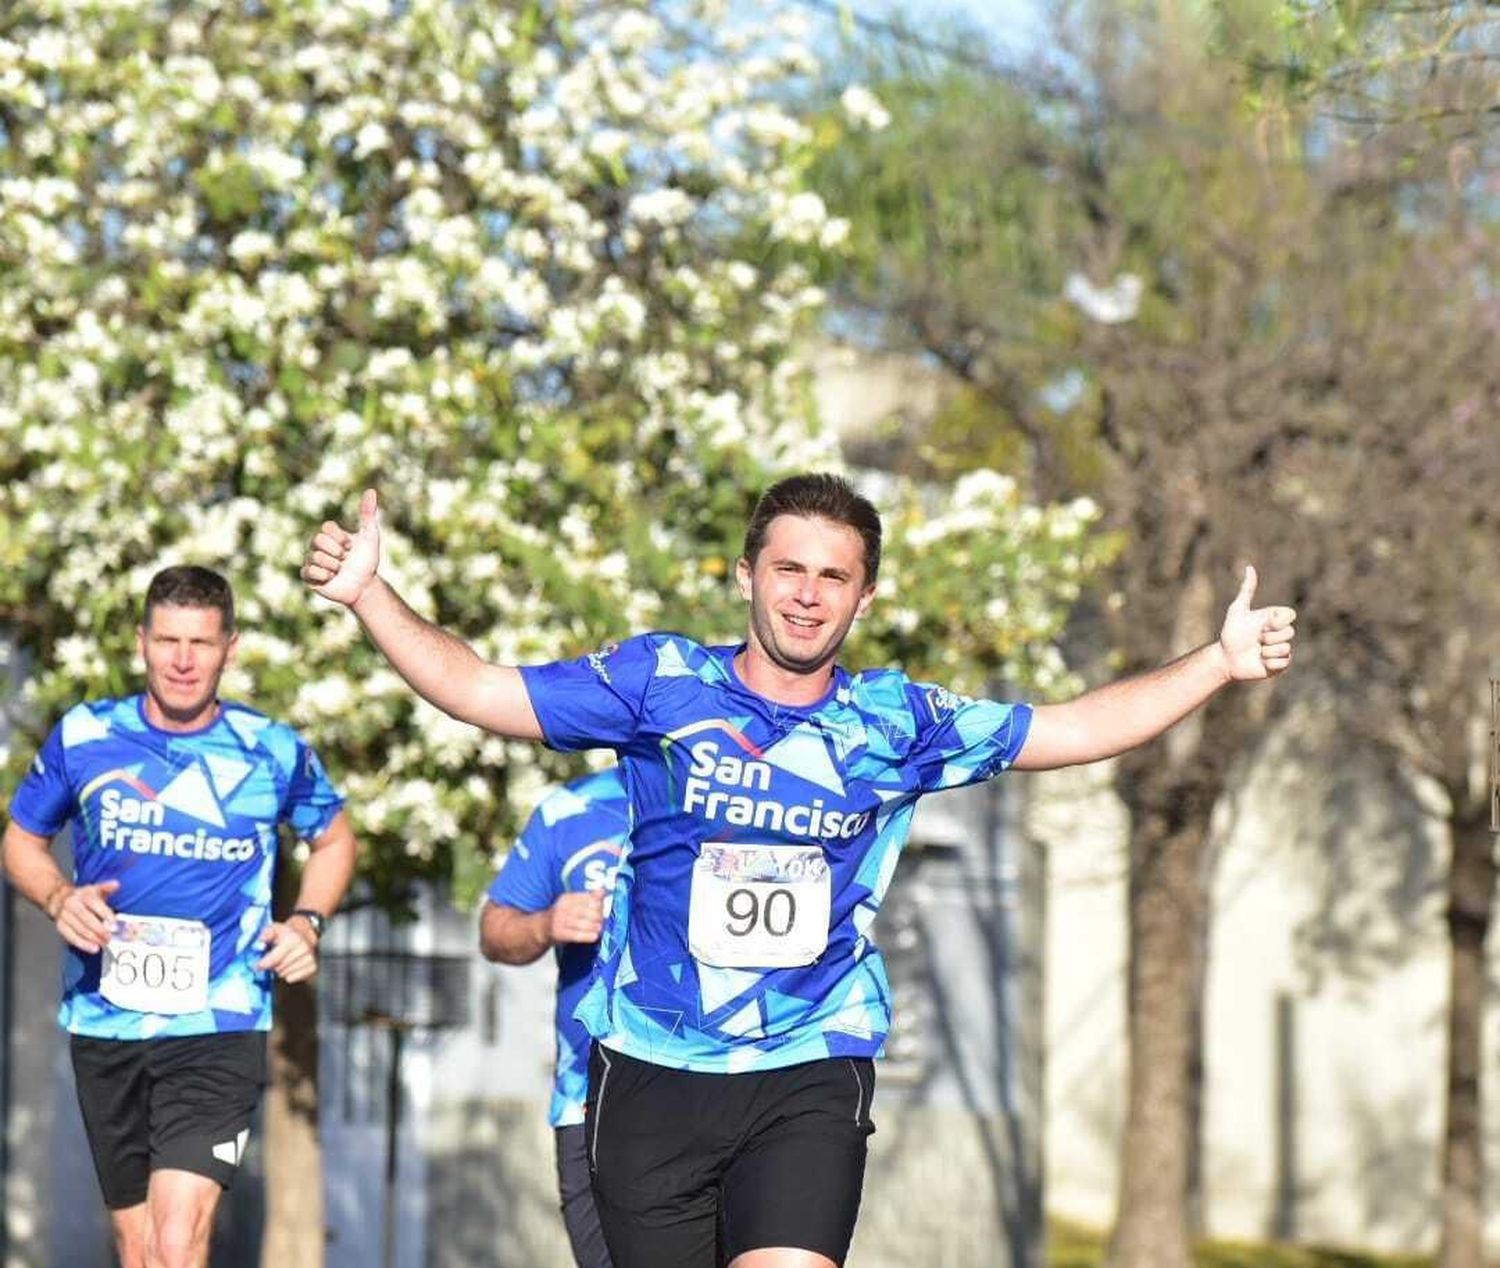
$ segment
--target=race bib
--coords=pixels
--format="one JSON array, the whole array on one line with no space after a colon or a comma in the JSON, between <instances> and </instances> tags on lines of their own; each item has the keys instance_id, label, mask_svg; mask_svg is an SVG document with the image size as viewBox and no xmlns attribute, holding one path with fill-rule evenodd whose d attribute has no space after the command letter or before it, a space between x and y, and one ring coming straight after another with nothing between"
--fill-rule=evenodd
<instances>
[{"instance_id":1,"label":"race bib","mask_svg":"<svg viewBox=\"0 0 1500 1268\"><path fill-rule=\"evenodd\" d=\"M690 895L689 948L694 958L708 966L734 968L777 968L811 964L826 949L831 911L831 876L823 851L819 846L755 845L704 843L695 864Z\"/></svg>"},{"instance_id":2,"label":"race bib","mask_svg":"<svg viewBox=\"0 0 1500 1268\"><path fill-rule=\"evenodd\" d=\"M210 929L200 921L153 916L118 915L111 938L103 952L100 993L117 1007L141 1013L180 1014L207 1009L211 939Z\"/></svg>"}]
</instances>

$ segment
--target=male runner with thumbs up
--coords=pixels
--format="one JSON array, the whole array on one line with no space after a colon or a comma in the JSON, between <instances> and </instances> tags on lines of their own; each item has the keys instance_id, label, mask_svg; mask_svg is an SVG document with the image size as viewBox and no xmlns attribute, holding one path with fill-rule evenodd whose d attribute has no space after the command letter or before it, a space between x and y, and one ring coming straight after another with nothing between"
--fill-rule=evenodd
<instances>
[{"instance_id":1,"label":"male runner with thumbs up","mask_svg":"<svg viewBox=\"0 0 1500 1268\"><path fill-rule=\"evenodd\" d=\"M247 707L218 699L218 685L237 645L232 594L225 579L207 568L181 565L159 571L148 587L137 638L146 676L143 694L76 705L53 729L11 801L2 848L9 883L45 912L66 944L60 1023L69 1031L79 1100L103 1196L110 1211L122 1268L204 1268L218 1196L236 1173L265 1080L272 975L294 983L314 974L321 926L339 904L352 875L357 847L347 817L315 754L292 730ZM282 822L311 845L294 911L283 922L271 919L272 884ZM65 878L50 854L50 838L72 821L74 879Z\"/></svg>"},{"instance_id":2,"label":"male runner with thumbs up","mask_svg":"<svg viewBox=\"0 0 1500 1268\"><path fill-rule=\"evenodd\" d=\"M919 797L1017 769L1044 769L1105 759L1153 739L1232 682L1267 680L1290 665L1295 613L1288 607L1252 608L1256 574L1249 568L1215 640L1156 669L1051 706L972 700L890 669L849 671L835 660L848 632L874 599L883 530L876 509L840 476L791 476L764 492L751 517L736 574L749 621L743 643L710 647L678 634L637 635L575 660L522 668L486 663L467 645L415 614L379 575L380 534L375 493L364 494L356 532L328 522L311 538L302 576L317 592L348 607L399 673L434 706L505 737L543 741L556 749L612 748L618 754L631 806L631 830L603 930L595 978L577 1013L593 1038L586 1135L599 1215L615 1268L837 1268L847 1252L860 1197L876 1057L890 1025L889 986L869 933Z\"/></svg>"}]
</instances>

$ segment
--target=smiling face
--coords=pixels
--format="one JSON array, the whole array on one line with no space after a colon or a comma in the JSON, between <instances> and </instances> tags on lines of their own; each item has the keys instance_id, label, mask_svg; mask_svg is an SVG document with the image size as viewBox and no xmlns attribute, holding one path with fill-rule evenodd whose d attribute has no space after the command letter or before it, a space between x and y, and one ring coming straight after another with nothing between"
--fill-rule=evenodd
<instances>
[{"instance_id":1,"label":"smiling face","mask_svg":"<svg viewBox=\"0 0 1500 1268\"><path fill-rule=\"evenodd\" d=\"M193 730L207 724L216 714L218 683L237 645L237 634L224 630L223 614L216 608L159 604L151 608L145 625L137 629L138 648L146 668L146 715L151 724L166 730Z\"/></svg>"},{"instance_id":2,"label":"smiling face","mask_svg":"<svg viewBox=\"0 0 1500 1268\"><path fill-rule=\"evenodd\" d=\"M750 603L750 631L743 677L754 690L787 704L816 700L826 688L833 661L855 619L864 614L874 597L874 585L866 580L864 544L854 528L824 519L782 514L772 521L754 563L742 558L736 567L740 593Z\"/></svg>"}]
</instances>

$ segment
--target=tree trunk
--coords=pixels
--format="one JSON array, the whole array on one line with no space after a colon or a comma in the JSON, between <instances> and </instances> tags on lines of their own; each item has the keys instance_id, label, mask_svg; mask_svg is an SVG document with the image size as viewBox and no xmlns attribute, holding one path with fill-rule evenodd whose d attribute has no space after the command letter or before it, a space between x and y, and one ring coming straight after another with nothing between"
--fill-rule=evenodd
<instances>
[{"instance_id":1,"label":"tree trunk","mask_svg":"<svg viewBox=\"0 0 1500 1268\"><path fill-rule=\"evenodd\" d=\"M1486 806L1479 806L1474 814L1455 818L1452 824L1452 859L1449 873L1447 918L1450 940L1450 989L1447 1035L1447 1086L1441 1168L1441 1236L1436 1268L1484 1268L1483 1236L1484 1216L1483 1192L1482 1045L1486 979L1486 941L1492 913L1496 871Z\"/></svg>"},{"instance_id":2,"label":"tree trunk","mask_svg":"<svg viewBox=\"0 0 1500 1268\"><path fill-rule=\"evenodd\" d=\"M1129 971L1127 991L1129 1055L1128 1105L1122 1152L1117 1218L1109 1253L1110 1268L1192 1268L1188 1208L1194 1105L1193 1064L1198 1047L1199 995L1205 974L1200 966L1210 902L1208 887L1208 827L1213 798L1201 778L1168 772L1137 757L1121 777L1132 812L1129 900Z\"/></svg>"},{"instance_id":3,"label":"tree trunk","mask_svg":"<svg viewBox=\"0 0 1500 1268\"><path fill-rule=\"evenodd\" d=\"M323 1268L325 1235L321 1154L318 1132L318 1062L317 999L313 981L290 987L278 980L275 985L275 1017L270 1046L270 1081L264 1106L266 1223L262 1243L261 1268ZM297 870L284 855L277 870L275 910L284 916L293 906L298 879Z\"/></svg>"}]
</instances>

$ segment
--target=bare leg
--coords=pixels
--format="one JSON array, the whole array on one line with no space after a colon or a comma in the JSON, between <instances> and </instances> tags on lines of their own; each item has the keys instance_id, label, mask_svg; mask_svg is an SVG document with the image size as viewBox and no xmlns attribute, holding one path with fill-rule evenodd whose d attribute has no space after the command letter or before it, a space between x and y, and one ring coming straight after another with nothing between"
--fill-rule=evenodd
<instances>
[{"instance_id":1,"label":"bare leg","mask_svg":"<svg viewBox=\"0 0 1500 1268\"><path fill-rule=\"evenodd\" d=\"M794 1248L778 1247L774 1248L760 1248L743 1253L735 1257L728 1268L841 1268L832 1260L815 1252Z\"/></svg>"},{"instance_id":2,"label":"bare leg","mask_svg":"<svg viewBox=\"0 0 1500 1268\"><path fill-rule=\"evenodd\" d=\"M121 1268L146 1268L145 1248L147 1215L147 1204L142 1202L132 1206L109 1211L114 1231Z\"/></svg>"},{"instance_id":3,"label":"bare leg","mask_svg":"<svg viewBox=\"0 0 1500 1268\"><path fill-rule=\"evenodd\" d=\"M206 1268L215 1211L222 1189L216 1181L192 1172L173 1169L152 1171L147 1201L145 1268Z\"/></svg>"}]
</instances>

